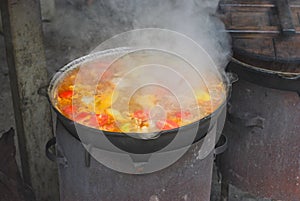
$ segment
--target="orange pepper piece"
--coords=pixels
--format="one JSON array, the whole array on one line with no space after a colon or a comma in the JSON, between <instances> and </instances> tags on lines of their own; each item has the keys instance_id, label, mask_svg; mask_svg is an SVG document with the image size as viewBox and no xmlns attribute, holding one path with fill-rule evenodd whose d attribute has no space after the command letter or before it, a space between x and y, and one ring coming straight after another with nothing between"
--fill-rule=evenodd
<instances>
[{"instance_id":1,"label":"orange pepper piece","mask_svg":"<svg viewBox=\"0 0 300 201\"><path fill-rule=\"evenodd\" d=\"M110 117L106 114L96 114L97 120L100 126L104 126L104 125L108 124L109 118Z\"/></svg>"}]
</instances>

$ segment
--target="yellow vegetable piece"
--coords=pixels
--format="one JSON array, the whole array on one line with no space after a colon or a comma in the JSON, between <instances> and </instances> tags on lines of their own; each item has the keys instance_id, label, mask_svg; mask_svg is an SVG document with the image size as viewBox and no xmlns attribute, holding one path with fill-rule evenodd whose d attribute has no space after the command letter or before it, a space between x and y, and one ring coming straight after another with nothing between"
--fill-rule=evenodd
<instances>
[{"instance_id":1,"label":"yellow vegetable piece","mask_svg":"<svg viewBox=\"0 0 300 201\"><path fill-rule=\"evenodd\" d=\"M127 124L123 124L120 129L122 131L120 132L125 132L125 133L130 131L131 125L131 123L125 123Z\"/></svg>"},{"instance_id":2,"label":"yellow vegetable piece","mask_svg":"<svg viewBox=\"0 0 300 201\"><path fill-rule=\"evenodd\" d=\"M196 94L197 99L201 101L210 101L211 99L211 98L208 92L204 91L197 91Z\"/></svg>"},{"instance_id":3,"label":"yellow vegetable piece","mask_svg":"<svg viewBox=\"0 0 300 201\"><path fill-rule=\"evenodd\" d=\"M111 96L111 93L108 93L101 97L100 103L97 103L96 107L98 111L99 110L103 110L109 107L117 100L119 93L116 91L114 91Z\"/></svg>"},{"instance_id":4,"label":"yellow vegetable piece","mask_svg":"<svg viewBox=\"0 0 300 201\"><path fill-rule=\"evenodd\" d=\"M113 118L117 121L122 122L127 121L127 119L123 117L121 113L117 110L110 108L105 111L110 115L114 117Z\"/></svg>"}]
</instances>

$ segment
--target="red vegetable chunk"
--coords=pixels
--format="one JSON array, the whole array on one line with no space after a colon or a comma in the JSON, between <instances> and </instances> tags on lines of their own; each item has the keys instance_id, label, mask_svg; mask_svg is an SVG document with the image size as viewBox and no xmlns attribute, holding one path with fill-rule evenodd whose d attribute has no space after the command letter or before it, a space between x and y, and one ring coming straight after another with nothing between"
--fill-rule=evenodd
<instances>
[{"instance_id":1,"label":"red vegetable chunk","mask_svg":"<svg viewBox=\"0 0 300 201\"><path fill-rule=\"evenodd\" d=\"M182 111L181 112L177 112L176 111L175 116L180 119L185 119L191 117L191 113L188 111Z\"/></svg>"},{"instance_id":2,"label":"red vegetable chunk","mask_svg":"<svg viewBox=\"0 0 300 201\"><path fill-rule=\"evenodd\" d=\"M67 90L62 92L61 92L58 94L60 98L71 98L73 94L73 90Z\"/></svg>"},{"instance_id":3,"label":"red vegetable chunk","mask_svg":"<svg viewBox=\"0 0 300 201\"><path fill-rule=\"evenodd\" d=\"M82 112L78 114L75 119L76 121L80 121L85 119L86 118L91 114L87 112Z\"/></svg>"},{"instance_id":4,"label":"red vegetable chunk","mask_svg":"<svg viewBox=\"0 0 300 201\"><path fill-rule=\"evenodd\" d=\"M89 125L93 127L99 127L98 118L94 115L89 119L88 124Z\"/></svg>"},{"instance_id":5,"label":"red vegetable chunk","mask_svg":"<svg viewBox=\"0 0 300 201\"><path fill-rule=\"evenodd\" d=\"M133 115L134 118L141 119L143 121L147 121L149 118L149 112L147 111L142 110L138 110L134 112Z\"/></svg>"},{"instance_id":6,"label":"red vegetable chunk","mask_svg":"<svg viewBox=\"0 0 300 201\"><path fill-rule=\"evenodd\" d=\"M71 105L69 105L65 106L63 109L62 107L62 112L68 116L68 117L72 117L74 113L75 115L77 108L75 106Z\"/></svg>"}]
</instances>

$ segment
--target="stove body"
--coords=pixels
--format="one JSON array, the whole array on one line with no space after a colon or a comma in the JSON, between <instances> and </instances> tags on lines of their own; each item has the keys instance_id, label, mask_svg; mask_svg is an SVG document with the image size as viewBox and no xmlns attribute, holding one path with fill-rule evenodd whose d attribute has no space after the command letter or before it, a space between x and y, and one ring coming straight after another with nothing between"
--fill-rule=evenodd
<instances>
[{"instance_id":1,"label":"stove body","mask_svg":"<svg viewBox=\"0 0 300 201\"><path fill-rule=\"evenodd\" d=\"M239 81L233 85L228 116L224 129L224 133L228 139L228 149L218 159L223 178L222 200L228 200L228 183L256 196L270 198L276 200L282 200L295 201L300 200L300 84L300 25L299 17L300 9L300 0L286 0L266 0L260 1L252 0L246 1L232 0L220 1L220 8L226 28L231 33L233 48L233 58L227 69L238 75Z\"/></svg>"},{"instance_id":2,"label":"stove body","mask_svg":"<svg viewBox=\"0 0 300 201\"><path fill-rule=\"evenodd\" d=\"M87 164L85 147L67 131L58 120L56 132L57 149L61 155L63 155L67 161L67 166L59 163L60 193L61 201L80 201L84 200L93 201L127 200L134 201L139 201L143 200L155 201L159 200L166 201L172 200L173 201L206 201L210 199L210 195L214 155L213 150L203 159L198 159L198 154L204 140L202 140L192 145L188 151L176 162L170 166L154 173L139 175L135 175L120 173L110 169L98 162L92 156ZM214 149L214 140L212 140L212 150Z\"/></svg>"},{"instance_id":3,"label":"stove body","mask_svg":"<svg viewBox=\"0 0 300 201\"><path fill-rule=\"evenodd\" d=\"M292 92L272 89L254 84L240 79L233 87L231 100L230 101L231 106L226 124L223 131L228 139L228 148L221 156L221 170L224 182L232 184L245 191L257 196L271 198L281 200L288 200L293 201L300 200L300 106L300 98L296 92Z\"/></svg>"}]
</instances>

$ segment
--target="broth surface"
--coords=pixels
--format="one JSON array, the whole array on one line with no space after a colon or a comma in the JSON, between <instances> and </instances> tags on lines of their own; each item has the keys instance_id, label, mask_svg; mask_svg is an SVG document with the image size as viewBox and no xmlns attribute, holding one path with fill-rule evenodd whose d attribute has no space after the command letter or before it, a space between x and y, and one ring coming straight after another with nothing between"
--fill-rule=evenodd
<instances>
[{"instance_id":1,"label":"broth surface","mask_svg":"<svg viewBox=\"0 0 300 201\"><path fill-rule=\"evenodd\" d=\"M224 86L222 81L210 73L206 73L207 79L210 83L200 84L194 91L194 97L187 97L184 94L179 98L170 91L158 85L141 87L129 96L130 80L122 82L122 86L120 86L122 75L122 66L105 70L109 63L104 63L97 61L82 64L75 68L66 72L59 80L54 90L53 98L53 102L55 106L63 115L72 120L86 126L102 130L114 132L139 133L147 133L173 129L186 125L199 120L209 115L219 107L224 102L226 95Z\"/></svg>"}]
</instances>

